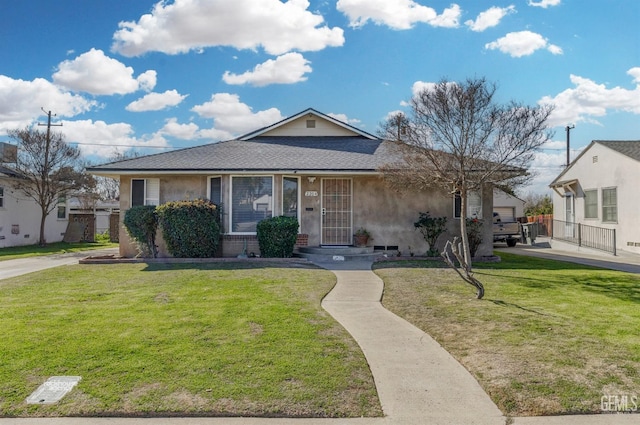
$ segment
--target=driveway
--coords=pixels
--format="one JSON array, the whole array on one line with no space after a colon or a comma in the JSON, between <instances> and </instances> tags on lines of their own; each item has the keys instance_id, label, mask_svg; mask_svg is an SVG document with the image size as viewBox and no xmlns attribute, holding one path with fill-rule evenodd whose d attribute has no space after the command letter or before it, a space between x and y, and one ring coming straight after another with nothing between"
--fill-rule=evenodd
<instances>
[{"instance_id":1,"label":"driveway","mask_svg":"<svg viewBox=\"0 0 640 425\"><path fill-rule=\"evenodd\" d=\"M90 255L97 256L101 255L118 254L118 248L106 248L106 249L77 252L33 257L10 260L0 261L0 280L33 272L64 265L78 264L79 260Z\"/></svg>"}]
</instances>

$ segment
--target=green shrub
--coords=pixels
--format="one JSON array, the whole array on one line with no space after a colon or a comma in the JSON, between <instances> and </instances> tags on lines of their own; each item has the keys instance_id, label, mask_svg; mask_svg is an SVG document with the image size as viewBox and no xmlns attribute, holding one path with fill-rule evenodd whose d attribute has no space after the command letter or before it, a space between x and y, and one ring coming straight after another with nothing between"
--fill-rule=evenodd
<instances>
[{"instance_id":1,"label":"green shrub","mask_svg":"<svg viewBox=\"0 0 640 425\"><path fill-rule=\"evenodd\" d=\"M156 258L157 256L157 247L155 243L155 238L158 225L158 218L155 206L134 206L126 211L124 219L124 225L128 233L138 244L139 255Z\"/></svg>"},{"instance_id":2,"label":"green shrub","mask_svg":"<svg viewBox=\"0 0 640 425\"><path fill-rule=\"evenodd\" d=\"M421 211L418 221L413 224L415 228L419 229L429 246L427 253L429 257L439 256L439 251L436 246L437 239L446 229L447 217L431 217L429 212L423 213Z\"/></svg>"},{"instance_id":3,"label":"green shrub","mask_svg":"<svg viewBox=\"0 0 640 425\"><path fill-rule=\"evenodd\" d=\"M298 233L299 224L297 219L293 217L279 216L260 221L257 226L257 235L260 251L262 257L279 258L288 258L292 256Z\"/></svg>"},{"instance_id":4,"label":"green shrub","mask_svg":"<svg viewBox=\"0 0 640 425\"><path fill-rule=\"evenodd\" d=\"M164 240L171 255L178 258L203 258L214 257L218 249L220 238L220 216L218 207L214 204L207 200L183 201L169 202L159 206L157 210Z\"/></svg>"}]
</instances>

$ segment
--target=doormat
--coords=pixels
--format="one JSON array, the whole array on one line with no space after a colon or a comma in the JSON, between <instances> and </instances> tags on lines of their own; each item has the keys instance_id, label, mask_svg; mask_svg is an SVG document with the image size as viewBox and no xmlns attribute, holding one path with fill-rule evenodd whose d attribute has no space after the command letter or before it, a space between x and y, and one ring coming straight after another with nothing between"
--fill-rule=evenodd
<instances>
[{"instance_id":1,"label":"doormat","mask_svg":"<svg viewBox=\"0 0 640 425\"><path fill-rule=\"evenodd\" d=\"M82 377L78 376L55 376L50 378L46 381L26 399L27 404L52 404L56 403L75 387Z\"/></svg>"}]
</instances>

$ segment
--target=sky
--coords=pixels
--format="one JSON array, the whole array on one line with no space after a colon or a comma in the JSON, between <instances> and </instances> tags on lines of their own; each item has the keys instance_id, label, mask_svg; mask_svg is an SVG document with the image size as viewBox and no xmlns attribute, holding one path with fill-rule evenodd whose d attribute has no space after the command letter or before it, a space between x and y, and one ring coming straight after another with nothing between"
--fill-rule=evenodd
<instances>
[{"instance_id":1,"label":"sky","mask_svg":"<svg viewBox=\"0 0 640 425\"><path fill-rule=\"evenodd\" d=\"M575 126L570 133L572 160L593 140L640 140L640 1L636 0L447 0L165 0L57 0L5 0L0 5L0 141L9 142L6 131L46 123L46 111L51 111L67 141L80 147L84 158L95 164L107 162L116 152L147 154L227 140L271 124L311 107L374 135L389 113L407 110L407 100L424 85L445 79L455 81L481 77L497 84L496 102L517 101L528 105L553 104L555 109L548 123L556 135L537 155L531 169L536 178L518 193L549 193L548 184L562 171L566 158L566 126Z\"/></svg>"}]
</instances>

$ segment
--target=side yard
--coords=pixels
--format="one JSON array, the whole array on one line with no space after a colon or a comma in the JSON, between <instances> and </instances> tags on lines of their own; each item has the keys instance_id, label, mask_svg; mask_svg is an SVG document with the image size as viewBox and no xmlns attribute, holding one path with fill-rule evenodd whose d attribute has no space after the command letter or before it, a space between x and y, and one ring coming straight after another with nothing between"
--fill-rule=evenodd
<instances>
[{"instance_id":1,"label":"side yard","mask_svg":"<svg viewBox=\"0 0 640 425\"><path fill-rule=\"evenodd\" d=\"M335 276L330 272L309 267L261 264L218 263L159 265L133 264L68 266L0 281L0 321L3 336L0 340L0 416L167 415L225 415L343 417L380 416L381 410L373 381L365 359L356 343L320 306L321 298L335 285ZM81 375L83 381L56 405L26 405L25 398L49 377L56 375Z\"/></svg>"},{"instance_id":2,"label":"side yard","mask_svg":"<svg viewBox=\"0 0 640 425\"><path fill-rule=\"evenodd\" d=\"M385 282L384 306L411 322L432 336L472 373L504 413L513 416L600 413L602 396L634 397L640 399L640 276L567 263L500 253L502 263L477 264L476 276L486 285L488 295L482 300L475 300L472 288L439 262L419 261L375 264L375 271Z\"/></svg>"}]
</instances>

